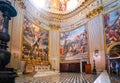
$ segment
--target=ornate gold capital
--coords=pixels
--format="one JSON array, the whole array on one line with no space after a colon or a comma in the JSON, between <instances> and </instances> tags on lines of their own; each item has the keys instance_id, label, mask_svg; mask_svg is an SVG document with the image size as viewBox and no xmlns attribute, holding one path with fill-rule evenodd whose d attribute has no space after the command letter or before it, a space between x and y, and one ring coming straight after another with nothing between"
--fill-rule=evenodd
<instances>
[{"instance_id":1,"label":"ornate gold capital","mask_svg":"<svg viewBox=\"0 0 120 83\"><path fill-rule=\"evenodd\" d=\"M87 18L91 18L98 15L103 11L104 7L101 5L96 8L88 12L86 15Z\"/></svg>"},{"instance_id":2,"label":"ornate gold capital","mask_svg":"<svg viewBox=\"0 0 120 83\"><path fill-rule=\"evenodd\" d=\"M52 24L49 25L51 29L56 30L60 29L60 25Z\"/></svg>"}]
</instances>

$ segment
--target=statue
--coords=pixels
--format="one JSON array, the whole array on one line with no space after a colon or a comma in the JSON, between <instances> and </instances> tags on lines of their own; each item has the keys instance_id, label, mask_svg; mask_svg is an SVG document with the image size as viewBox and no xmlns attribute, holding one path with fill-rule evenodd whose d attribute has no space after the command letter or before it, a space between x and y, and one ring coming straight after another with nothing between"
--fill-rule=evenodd
<instances>
[{"instance_id":1,"label":"statue","mask_svg":"<svg viewBox=\"0 0 120 83\"><path fill-rule=\"evenodd\" d=\"M95 60L93 60L94 64L93 68L93 72L91 72L95 75L96 75L96 71Z\"/></svg>"}]
</instances>

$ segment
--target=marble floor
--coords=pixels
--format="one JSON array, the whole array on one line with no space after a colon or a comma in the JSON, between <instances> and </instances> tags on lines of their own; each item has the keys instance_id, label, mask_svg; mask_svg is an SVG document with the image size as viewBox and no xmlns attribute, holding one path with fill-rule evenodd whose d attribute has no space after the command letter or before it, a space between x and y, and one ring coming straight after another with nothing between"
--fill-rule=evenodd
<instances>
[{"instance_id":1,"label":"marble floor","mask_svg":"<svg viewBox=\"0 0 120 83\"><path fill-rule=\"evenodd\" d=\"M95 75L82 73L62 73L54 75L48 76L38 77L34 77L34 72L33 74L21 75L20 76L16 78L15 83L93 83L98 76L100 74Z\"/></svg>"}]
</instances>

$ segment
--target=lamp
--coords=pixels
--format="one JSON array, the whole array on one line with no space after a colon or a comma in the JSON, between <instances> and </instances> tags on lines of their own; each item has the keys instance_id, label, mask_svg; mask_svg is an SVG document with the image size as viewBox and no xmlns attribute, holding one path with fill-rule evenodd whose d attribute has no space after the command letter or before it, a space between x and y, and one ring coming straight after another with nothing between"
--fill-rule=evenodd
<instances>
[{"instance_id":1,"label":"lamp","mask_svg":"<svg viewBox=\"0 0 120 83\"><path fill-rule=\"evenodd\" d=\"M94 51L95 53L96 58L99 54L99 50L96 50Z\"/></svg>"}]
</instances>

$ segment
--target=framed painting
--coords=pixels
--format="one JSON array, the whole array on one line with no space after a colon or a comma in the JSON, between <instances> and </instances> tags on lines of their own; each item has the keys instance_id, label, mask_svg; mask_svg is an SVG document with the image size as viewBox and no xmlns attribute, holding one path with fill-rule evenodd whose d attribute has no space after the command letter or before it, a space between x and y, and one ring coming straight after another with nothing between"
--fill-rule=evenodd
<instances>
[{"instance_id":1,"label":"framed painting","mask_svg":"<svg viewBox=\"0 0 120 83\"><path fill-rule=\"evenodd\" d=\"M72 31L66 32L61 33L60 36L60 57L62 61L65 60L72 60L84 58L88 58L88 43L87 38L88 40L87 35L86 26L82 26Z\"/></svg>"},{"instance_id":2,"label":"framed painting","mask_svg":"<svg viewBox=\"0 0 120 83\"><path fill-rule=\"evenodd\" d=\"M23 38L22 53L22 59L25 59L26 57L35 58L33 59L39 58L41 60L48 60L48 40L49 32L46 30L42 28L34 23L33 22L33 21L26 17L24 17L23 32Z\"/></svg>"},{"instance_id":3,"label":"framed painting","mask_svg":"<svg viewBox=\"0 0 120 83\"><path fill-rule=\"evenodd\" d=\"M118 10L115 10L111 12L104 15L104 20L105 32L106 42L106 46L107 48L113 44L117 42L120 42L120 9L116 9Z\"/></svg>"}]
</instances>

